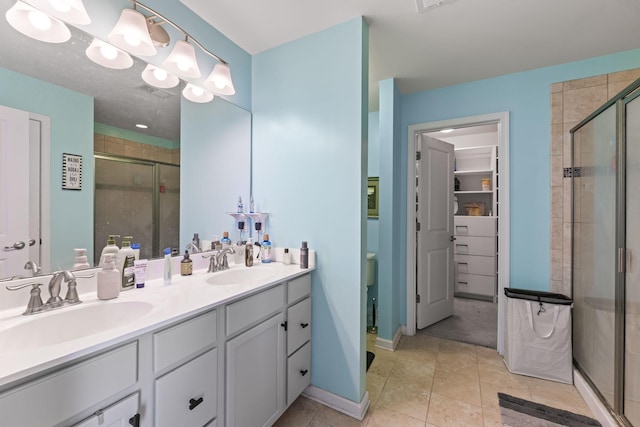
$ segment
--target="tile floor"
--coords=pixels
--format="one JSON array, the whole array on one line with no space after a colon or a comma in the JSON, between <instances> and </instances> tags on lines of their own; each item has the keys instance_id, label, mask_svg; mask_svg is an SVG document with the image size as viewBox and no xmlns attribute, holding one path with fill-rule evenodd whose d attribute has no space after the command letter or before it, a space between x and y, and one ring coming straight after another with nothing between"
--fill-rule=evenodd
<instances>
[{"instance_id":1,"label":"tile floor","mask_svg":"<svg viewBox=\"0 0 640 427\"><path fill-rule=\"evenodd\" d=\"M501 392L525 399L593 417L586 404L573 386L529 377L510 374L496 350L424 335L403 336L396 351L392 352L375 347L375 335L367 334L367 349L374 352L376 356L367 374L367 387L371 404L364 420L359 421L340 413L302 396L298 398L276 423L275 427L348 427L355 426L378 427L391 427L502 426L498 403L497 393Z\"/></svg>"}]
</instances>

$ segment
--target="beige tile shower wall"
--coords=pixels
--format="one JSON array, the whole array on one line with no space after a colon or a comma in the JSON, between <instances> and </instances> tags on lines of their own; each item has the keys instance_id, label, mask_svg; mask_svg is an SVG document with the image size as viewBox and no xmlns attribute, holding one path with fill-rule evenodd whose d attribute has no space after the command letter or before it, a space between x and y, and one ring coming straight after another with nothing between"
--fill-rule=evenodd
<instances>
[{"instance_id":1,"label":"beige tile shower wall","mask_svg":"<svg viewBox=\"0 0 640 427\"><path fill-rule=\"evenodd\" d=\"M572 166L571 137L568 131L634 81L640 77L640 68L626 71L551 84L551 154L550 158L551 208L550 217L551 291L571 296L571 238L572 234L571 211L571 178L564 178L563 170Z\"/></svg>"},{"instance_id":2,"label":"beige tile shower wall","mask_svg":"<svg viewBox=\"0 0 640 427\"><path fill-rule=\"evenodd\" d=\"M139 143L134 141L98 134L94 134L94 151L97 153L108 154L144 160L148 160L153 161L178 165L180 164L180 149L169 149L146 144Z\"/></svg>"}]
</instances>

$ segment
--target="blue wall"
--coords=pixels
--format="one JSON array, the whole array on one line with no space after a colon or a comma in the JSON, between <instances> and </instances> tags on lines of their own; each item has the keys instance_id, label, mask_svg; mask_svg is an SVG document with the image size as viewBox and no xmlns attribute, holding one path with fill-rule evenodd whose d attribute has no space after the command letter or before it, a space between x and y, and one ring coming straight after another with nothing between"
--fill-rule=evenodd
<instances>
[{"instance_id":1,"label":"blue wall","mask_svg":"<svg viewBox=\"0 0 640 427\"><path fill-rule=\"evenodd\" d=\"M51 118L50 176L51 218L51 240L50 245L51 269L69 269L73 264L75 255L73 248L86 247L89 259L93 259L93 212L94 208L93 137L93 98L67 89L0 68L0 105L47 116ZM67 153L81 155L83 159L82 190L62 190L62 153Z\"/></svg>"},{"instance_id":2,"label":"blue wall","mask_svg":"<svg viewBox=\"0 0 640 427\"><path fill-rule=\"evenodd\" d=\"M394 142L401 147L403 160L407 158L408 125L504 111L510 111L510 199L511 220L510 253L510 286L539 290L549 290L550 264L549 234L550 200L549 165L550 161L550 87L552 83L598 75L640 67L640 49L518 73L402 96L401 138ZM406 188L406 160L400 172L394 174L394 179L401 183L401 188ZM406 230L406 194L400 200L404 216L403 230ZM406 300L406 283L394 283L402 294L401 300ZM386 196L382 203L398 203L395 197ZM401 318L406 320L406 302L402 309ZM406 234L402 233L399 237L406 248ZM380 161L390 161L382 157Z\"/></svg>"},{"instance_id":3,"label":"blue wall","mask_svg":"<svg viewBox=\"0 0 640 427\"><path fill-rule=\"evenodd\" d=\"M365 314L364 257L366 251L365 208L367 106L366 102L368 31L363 19L358 18L256 55L253 59L253 193L262 210L270 212L268 230L273 244L282 247L299 247L302 240L308 241L310 248L318 251L317 270L313 273L312 302L312 384L356 402L360 401L364 393Z\"/></svg>"}]
</instances>

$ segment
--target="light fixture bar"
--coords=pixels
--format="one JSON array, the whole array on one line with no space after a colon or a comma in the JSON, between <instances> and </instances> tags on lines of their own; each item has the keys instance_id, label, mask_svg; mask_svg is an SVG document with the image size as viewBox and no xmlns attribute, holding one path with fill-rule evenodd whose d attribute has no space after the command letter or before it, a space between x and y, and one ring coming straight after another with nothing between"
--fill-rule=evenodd
<instances>
[{"instance_id":1,"label":"light fixture bar","mask_svg":"<svg viewBox=\"0 0 640 427\"><path fill-rule=\"evenodd\" d=\"M228 62L211 52L195 39L187 32L182 28L168 19L151 8L136 0L130 0L131 3L133 3L134 7L139 7L159 18L170 25L177 30L184 34L187 40L194 44L204 52L218 61L228 66Z\"/></svg>"}]
</instances>

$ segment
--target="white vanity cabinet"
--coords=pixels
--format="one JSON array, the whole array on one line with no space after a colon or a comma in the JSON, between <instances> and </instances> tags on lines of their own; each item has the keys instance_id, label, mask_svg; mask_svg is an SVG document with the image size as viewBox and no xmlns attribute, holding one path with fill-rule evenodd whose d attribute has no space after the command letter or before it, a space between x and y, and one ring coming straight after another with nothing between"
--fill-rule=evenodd
<instances>
[{"instance_id":1,"label":"white vanity cabinet","mask_svg":"<svg viewBox=\"0 0 640 427\"><path fill-rule=\"evenodd\" d=\"M496 218L485 216L454 216L455 239L454 248L455 268L455 285L454 290L457 295L492 300L496 297L497 253Z\"/></svg>"},{"instance_id":2,"label":"white vanity cabinet","mask_svg":"<svg viewBox=\"0 0 640 427\"><path fill-rule=\"evenodd\" d=\"M136 392L131 395L112 405L107 408L98 411L92 416L80 423L73 427L116 427L127 426L140 427L139 393Z\"/></svg>"},{"instance_id":3,"label":"white vanity cabinet","mask_svg":"<svg viewBox=\"0 0 640 427\"><path fill-rule=\"evenodd\" d=\"M305 275L291 281L288 284L287 335L287 406L291 405L310 383L311 379L311 300L310 296L311 290L311 275Z\"/></svg>"}]
</instances>

